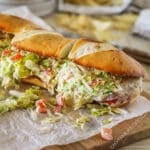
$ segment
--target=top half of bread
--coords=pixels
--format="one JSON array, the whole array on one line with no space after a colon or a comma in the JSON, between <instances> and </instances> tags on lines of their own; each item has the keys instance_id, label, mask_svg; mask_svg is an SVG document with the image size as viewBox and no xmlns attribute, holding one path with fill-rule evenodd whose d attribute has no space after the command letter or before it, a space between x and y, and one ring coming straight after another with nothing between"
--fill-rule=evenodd
<instances>
[{"instance_id":1,"label":"top half of bread","mask_svg":"<svg viewBox=\"0 0 150 150\"><path fill-rule=\"evenodd\" d=\"M18 49L30 51L46 57L54 57L58 59L60 58L64 58L67 56L76 63L86 67L89 67L98 69L115 74L132 77L139 77L144 76L144 70L142 66L135 60L123 52L124 51L119 50L110 44L104 42L100 42L84 39L79 39L75 40L71 39L65 37L60 34L43 30L33 30L27 32L27 31L16 34L12 41L12 45Z\"/></svg>"},{"instance_id":2,"label":"top half of bread","mask_svg":"<svg viewBox=\"0 0 150 150\"><path fill-rule=\"evenodd\" d=\"M119 50L110 44L103 42L98 42L85 39L78 39L80 40L76 40L72 49L70 52L68 57L78 64L88 67L96 68L108 72L125 76L134 77L139 77L144 76L144 70L142 66L135 60L122 51L120 50Z\"/></svg>"},{"instance_id":3,"label":"top half of bread","mask_svg":"<svg viewBox=\"0 0 150 150\"><path fill-rule=\"evenodd\" d=\"M4 14L0 14L0 29L1 31L14 34L25 30L40 29L41 29L41 27L35 24L30 21L16 16Z\"/></svg>"},{"instance_id":4,"label":"top half of bread","mask_svg":"<svg viewBox=\"0 0 150 150\"><path fill-rule=\"evenodd\" d=\"M74 41L73 39L67 38L66 38L62 35L58 33L54 32L52 32L44 30L31 30L29 31L21 32L15 35L11 43L12 45L13 46L21 50L24 50L36 53L42 56L47 57L53 57L57 59L66 57L71 49L73 45Z\"/></svg>"}]
</instances>

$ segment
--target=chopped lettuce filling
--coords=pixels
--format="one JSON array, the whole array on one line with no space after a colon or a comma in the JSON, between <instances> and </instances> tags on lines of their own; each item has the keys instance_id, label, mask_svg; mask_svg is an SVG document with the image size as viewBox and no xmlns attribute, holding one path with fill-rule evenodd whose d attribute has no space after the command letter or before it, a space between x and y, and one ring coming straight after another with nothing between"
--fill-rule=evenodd
<instances>
[{"instance_id":1,"label":"chopped lettuce filling","mask_svg":"<svg viewBox=\"0 0 150 150\"><path fill-rule=\"evenodd\" d=\"M39 88L35 87L34 88L30 88L26 90L24 91L26 92L22 92L20 93L19 91L20 96L19 97L13 94L4 100L0 101L0 114L4 114L3 113L17 109L25 109L29 108L34 107L35 103L36 100L39 99L39 98L41 94L41 92ZM17 91L14 93L18 93Z\"/></svg>"},{"instance_id":2,"label":"chopped lettuce filling","mask_svg":"<svg viewBox=\"0 0 150 150\"><path fill-rule=\"evenodd\" d=\"M5 49L11 48L10 47L10 43L13 36L13 35L6 33L0 32L0 53Z\"/></svg>"},{"instance_id":3,"label":"chopped lettuce filling","mask_svg":"<svg viewBox=\"0 0 150 150\"><path fill-rule=\"evenodd\" d=\"M105 125L112 123L113 119L113 117L110 118L102 120L102 124Z\"/></svg>"},{"instance_id":4,"label":"chopped lettuce filling","mask_svg":"<svg viewBox=\"0 0 150 150\"><path fill-rule=\"evenodd\" d=\"M80 116L82 117L77 118L75 124L76 122L75 127L81 127L79 128L84 129L86 124L86 123L90 122L90 118L88 116L84 115Z\"/></svg>"},{"instance_id":5,"label":"chopped lettuce filling","mask_svg":"<svg viewBox=\"0 0 150 150\"><path fill-rule=\"evenodd\" d=\"M94 100L99 102L103 100L103 98L119 90L121 90L120 89L116 83L116 80L114 76L108 73L94 69L86 69L70 61L66 61L62 66L60 70L57 75L56 79L58 80L57 91L57 92L62 94L64 99L67 101L71 101L73 100L74 105L74 109L78 109L82 107L85 104L90 103Z\"/></svg>"},{"instance_id":6,"label":"chopped lettuce filling","mask_svg":"<svg viewBox=\"0 0 150 150\"><path fill-rule=\"evenodd\" d=\"M112 110L111 112L111 107L103 107L101 108L92 108L90 111L91 115L97 117L102 116L107 114L111 114Z\"/></svg>"},{"instance_id":7,"label":"chopped lettuce filling","mask_svg":"<svg viewBox=\"0 0 150 150\"><path fill-rule=\"evenodd\" d=\"M13 50L9 50L9 54L7 51L7 53L1 56L0 67L0 77L2 82L1 86L7 88L13 86L19 81L24 78L31 76L36 76L40 78L47 86L49 90L53 95L54 93L54 89L56 85L55 75L58 70L60 67L60 63L54 59L46 58L41 57L33 53L24 51Z\"/></svg>"},{"instance_id":8,"label":"chopped lettuce filling","mask_svg":"<svg viewBox=\"0 0 150 150\"><path fill-rule=\"evenodd\" d=\"M98 69L85 68L72 62L73 61L67 60L59 61L52 58L45 58L35 54L31 52L15 50L9 50L4 53L1 57L0 66L0 73L1 83L2 87L7 88L16 85L21 79L32 76L35 76L41 79L46 85L51 95L57 96L59 93L65 101L65 104L71 106L76 110L94 101L101 103L104 98L112 94L121 90L119 82L119 79L112 75L103 71L97 70Z\"/></svg>"}]
</instances>

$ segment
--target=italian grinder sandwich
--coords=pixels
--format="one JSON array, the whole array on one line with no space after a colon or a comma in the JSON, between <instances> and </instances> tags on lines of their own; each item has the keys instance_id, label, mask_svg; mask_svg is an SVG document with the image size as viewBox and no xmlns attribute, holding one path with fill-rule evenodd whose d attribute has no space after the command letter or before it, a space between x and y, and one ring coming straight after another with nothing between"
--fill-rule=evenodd
<instances>
[{"instance_id":1,"label":"italian grinder sandwich","mask_svg":"<svg viewBox=\"0 0 150 150\"><path fill-rule=\"evenodd\" d=\"M86 39L77 39L75 40L66 38L59 34L49 32L42 30L29 30L31 31L26 31L16 34L11 43L11 49L7 52L2 53L0 65L0 76L2 80L2 86L7 87L18 84L22 81L46 88L54 98L58 105L61 106L61 110L64 106L71 106L75 110L83 107L88 104L104 104L113 107L122 106L134 100L140 94L142 78L144 74L144 71L140 64L132 58L120 50L107 43L88 40Z\"/></svg>"}]
</instances>

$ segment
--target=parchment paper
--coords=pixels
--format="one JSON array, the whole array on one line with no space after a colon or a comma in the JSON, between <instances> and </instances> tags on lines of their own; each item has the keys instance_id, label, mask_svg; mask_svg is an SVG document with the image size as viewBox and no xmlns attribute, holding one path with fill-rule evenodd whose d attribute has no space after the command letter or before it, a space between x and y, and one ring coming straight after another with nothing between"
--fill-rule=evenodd
<instances>
[{"instance_id":1,"label":"parchment paper","mask_svg":"<svg viewBox=\"0 0 150 150\"><path fill-rule=\"evenodd\" d=\"M31 114L29 111L17 110L18 111L9 112L2 116L0 116L0 150L37 150L45 146L56 144L66 144L84 139L86 139L91 136L100 133L100 130L102 126L102 120L111 116L106 116L98 118L93 118L90 124L83 130L82 130L78 128L74 128L70 122L68 122L68 118L70 115L69 113L68 116L64 116L62 120L54 124L41 124L40 121L34 120L32 119ZM138 97L137 101L125 108L129 113L128 114L120 115L115 115L114 117L114 121L106 126L104 127L112 127L125 120L127 120L143 114L150 111L150 102L146 99L143 97ZM30 14L29 10L27 10L28 13L27 18L35 21L44 27L47 27L38 19L34 19L34 15ZM13 14L21 15L22 10L16 8L14 12L13 10Z\"/></svg>"},{"instance_id":2,"label":"parchment paper","mask_svg":"<svg viewBox=\"0 0 150 150\"><path fill-rule=\"evenodd\" d=\"M82 130L78 128L74 128L71 123L67 122L67 118L62 119L61 121L54 124L45 124L43 125L36 121L32 120L29 111L22 111L18 110L18 111L11 112L6 114L5 115L0 117L0 130L1 128L0 137L0 149L3 150L10 150L10 146L12 150L37 150L45 146L56 144L66 144L84 139L86 139L91 136L100 133L101 126L101 120L109 116L102 117L95 119L93 118L92 122L90 124L86 129ZM125 108L130 112L125 115L118 115L114 116L114 121L106 126L102 126L104 127L112 127L125 120L127 120L143 114L150 111L150 102L146 99L143 97L139 97L137 101Z\"/></svg>"}]
</instances>

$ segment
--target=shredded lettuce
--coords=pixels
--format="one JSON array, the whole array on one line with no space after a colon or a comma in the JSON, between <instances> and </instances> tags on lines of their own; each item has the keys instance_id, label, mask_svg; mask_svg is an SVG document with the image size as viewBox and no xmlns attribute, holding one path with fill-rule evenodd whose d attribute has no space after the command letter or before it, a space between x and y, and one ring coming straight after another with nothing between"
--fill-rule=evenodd
<instances>
[{"instance_id":1,"label":"shredded lettuce","mask_svg":"<svg viewBox=\"0 0 150 150\"><path fill-rule=\"evenodd\" d=\"M113 119L113 117L110 118L102 120L102 124L105 125L112 123Z\"/></svg>"},{"instance_id":2,"label":"shredded lettuce","mask_svg":"<svg viewBox=\"0 0 150 150\"><path fill-rule=\"evenodd\" d=\"M117 114L121 114L126 115L128 112L125 110L121 108L112 108L112 112Z\"/></svg>"},{"instance_id":3,"label":"shredded lettuce","mask_svg":"<svg viewBox=\"0 0 150 150\"><path fill-rule=\"evenodd\" d=\"M94 69L90 69L82 67L70 61L66 61L62 66L60 70L57 75L56 79L58 82L57 88L56 91L64 96L65 100L67 101L68 99L73 101L74 107L75 110L80 108L84 106L85 104L90 103L94 100L99 102L101 101L107 96L118 90L118 86L117 86L114 78L115 77L110 74L103 71L98 70Z\"/></svg>"},{"instance_id":4,"label":"shredded lettuce","mask_svg":"<svg viewBox=\"0 0 150 150\"><path fill-rule=\"evenodd\" d=\"M11 39L13 38L13 35L11 34L0 32L0 53L4 50L10 48Z\"/></svg>"},{"instance_id":5,"label":"shredded lettuce","mask_svg":"<svg viewBox=\"0 0 150 150\"><path fill-rule=\"evenodd\" d=\"M38 75L40 73L40 69L38 65L33 61L32 62L32 58L31 60L26 60L25 65L25 67L29 69L31 71Z\"/></svg>"},{"instance_id":6,"label":"shredded lettuce","mask_svg":"<svg viewBox=\"0 0 150 150\"><path fill-rule=\"evenodd\" d=\"M5 57L6 56L1 56L0 67L0 77L2 82L2 86L6 88L14 85L18 83L22 79L31 76L36 76L40 78L45 84L50 94L56 96L58 92L64 96L65 102L76 110L80 108L86 106L84 105L95 101L101 103L106 96L110 95L118 90L119 90L119 83L116 83L115 76L112 75L103 71L97 70L98 69L85 68L72 62L73 61L67 60L59 61L52 58L44 58L37 55L31 52L21 51L15 50L17 51L12 50L10 55ZM17 54L21 55L21 59L15 61L11 57Z\"/></svg>"},{"instance_id":7,"label":"shredded lettuce","mask_svg":"<svg viewBox=\"0 0 150 150\"><path fill-rule=\"evenodd\" d=\"M3 113L17 109L25 109L30 108L34 106L36 100L40 98L41 92L41 90L39 88L35 87L31 88L28 89L24 91L26 92L20 93L22 94L18 97L19 96L14 96L14 93L13 96L9 96L9 97L5 99L7 100L0 101L0 114L4 114Z\"/></svg>"},{"instance_id":8,"label":"shredded lettuce","mask_svg":"<svg viewBox=\"0 0 150 150\"><path fill-rule=\"evenodd\" d=\"M15 68L13 73L13 77L18 80L20 80L20 79L28 77L30 74L29 68L28 70L24 65L17 63L15 63L14 66Z\"/></svg>"},{"instance_id":9,"label":"shredded lettuce","mask_svg":"<svg viewBox=\"0 0 150 150\"><path fill-rule=\"evenodd\" d=\"M24 94L20 97L18 98L17 103L18 107L21 108L26 108L33 107L35 103L36 100L40 98L41 92L41 90L37 87L35 88L30 88L26 90Z\"/></svg>"},{"instance_id":10,"label":"shredded lettuce","mask_svg":"<svg viewBox=\"0 0 150 150\"><path fill-rule=\"evenodd\" d=\"M111 107L104 107L100 108L91 108L90 111L91 115L97 117L102 116L108 114L112 113L111 112Z\"/></svg>"},{"instance_id":11,"label":"shredded lettuce","mask_svg":"<svg viewBox=\"0 0 150 150\"><path fill-rule=\"evenodd\" d=\"M6 56L4 55L1 56L0 67L0 77L2 82L1 86L6 88L16 86L14 85L18 84L21 79L31 76L36 76L40 78L47 86L49 91L53 96L55 92L55 88L57 83L55 79L56 73L59 71L61 64L60 62L50 58L44 58L35 54L31 52L24 51L20 51L16 49L12 50L11 49L9 55ZM21 58L15 60L11 59L19 54Z\"/></svg>"},{"instance_id":12,"label":"shredded lettuce","mask_svg":"<svg viewBox=\"0 0 150 150\"><path fill-rule=\"evenodd\" d=\"M90 118L88 116L84 115L82 115L82 116L76 119L75 126L73 127L81 127L79 128L84 129L86 124L86 123L90 122Z\"/></svg>"}]
</instances>

